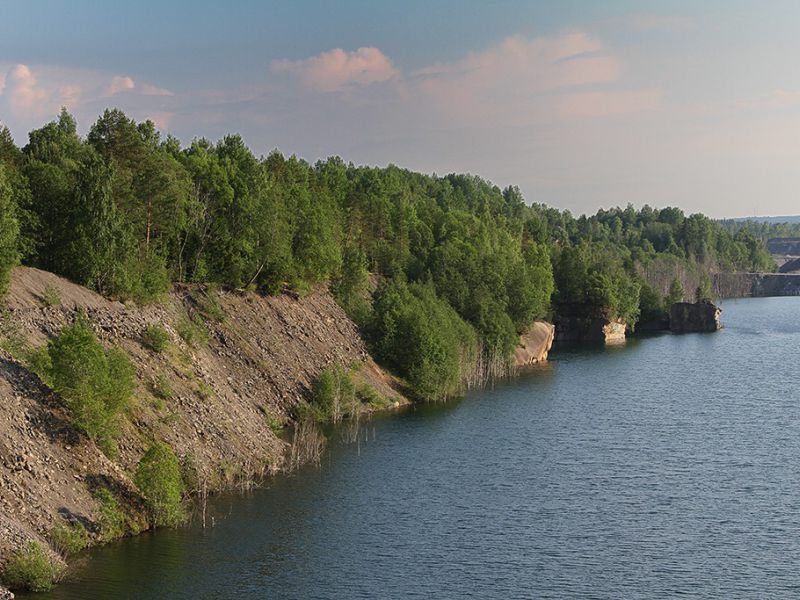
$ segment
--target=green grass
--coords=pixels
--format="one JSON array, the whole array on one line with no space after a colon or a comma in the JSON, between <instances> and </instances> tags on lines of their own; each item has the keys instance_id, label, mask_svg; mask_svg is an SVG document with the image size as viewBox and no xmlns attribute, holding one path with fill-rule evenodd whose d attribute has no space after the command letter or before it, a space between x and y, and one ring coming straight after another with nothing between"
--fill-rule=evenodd
<instances>
[{"instance_id":1,"label":"green grass","mask_svg":"<svg viewBox=\"0 0 800 600\"><path fill-rule=\"evenodd\" d=\"M2 579L4 584L13 590L38 592L49 591L62 576L64 568L49 555L40 543L34 541L13 553L3 566Z\"/></svg>"},{"instance_id":2,"label":"green grass","mask_svg":"<svg viewBox=\"0 0 800 600\"><path fill-rule=\"evenodd\" d=\"M49 536L51 545L61 556L66 557L76 554L88 546L89 536L84 526L80 522L70 523L61 523L52 529Z\"/></svg>"},{"instance_id":3,"label":"green grass","mask_svg":"<svg viewBox=\"0 0 800 600\"><path fill-rule=\"evenodd\" d=\"M177 329L179 335L188 346L195 348L206 346L209 340L209 333L205 324L199 314L195 314L191 318L187 317L183 318L178 324Z\"/></svg>"},{"instance_id":4,"label":"green grass","mask_svg":"<svg viewBox=\"0 0 800 600\"><path fill-rule=\"evenodd\" d=\"M168 333L162 324L158 323L153 323L146 327L142 335L142 339L146 346L155 352L160 353L165 351L169 344L170 338Z\"/></svg>"}]
</instances>

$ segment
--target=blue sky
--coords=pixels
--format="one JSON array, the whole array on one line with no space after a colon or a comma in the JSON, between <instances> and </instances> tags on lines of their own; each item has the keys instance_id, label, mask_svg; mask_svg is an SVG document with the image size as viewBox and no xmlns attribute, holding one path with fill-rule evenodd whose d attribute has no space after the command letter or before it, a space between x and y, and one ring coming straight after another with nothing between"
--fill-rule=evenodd
<instances>
[{"instance_id":1,"label":"blue sky","mask_svg":"<svg viewBox=\"0 0 800 600\"><path fill-rule=\"evenodd\" d=\"M336 153L359 164L395 164L427 172L470 171L503 185L518 184L527 199L582 213L613 205L675 205L716 216L800 213L794 197L800 185L800 38L800 7L792 2L590 2L454 1L402 2L345 0L337 2L0 2L0 118L24 144L29 130L53 118L62 104L76 115L84 133L104 107L118 106L137 119L150 118L186 143L196 136L216 137L239 131L257 154L276 148L312 161Z\"/></svg>"}]
</instances>

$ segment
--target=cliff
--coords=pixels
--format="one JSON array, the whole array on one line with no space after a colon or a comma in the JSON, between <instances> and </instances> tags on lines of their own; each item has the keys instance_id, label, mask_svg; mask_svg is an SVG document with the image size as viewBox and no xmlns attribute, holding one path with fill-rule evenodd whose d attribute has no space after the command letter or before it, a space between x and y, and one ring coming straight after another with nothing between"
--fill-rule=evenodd
<instances>
[{"instance_id":1,"label":"cliff","mask_svg":"<svg viewBox=\"0 0 800 600\"><path fill-rule=\"evenodd\" d=\"M302 299L285 294L274 298L177 285L163 304L139 307L113 302L52 274L29 268L17 268L0 316L0 549L0 559L29 540L45 541L56 524L79 520L92 532L97 532L101 508L92 493L100 486L110 489L135 527L146 527L141 499L129 475L152 440L165 440L209 491L234 486L281 469L288 444L274 432L292 421L302 400L309 397L311 382L325 367L334 364L355 368L357 382L370 385L394 403L405 402L393 388L394 381L371 360L355 326L326 290L317 290ZM122 347L135 367L139 388L123 421L118 454L112 462L93 443L75 430L62 400L16 359L26 349L42 345L75 318L77 308L86 312L102 344ZM145 344L141 335L149 324L162 324L169 337L168 349L156 353ZM217 318L202 317L208 342L189 344L181 335L182 329L206 310Z\"/></svg>"},{"instance_id":2,"label":"cliff","mask_svg":"<svg viewBox=\"0 0 800 600\"><path fill-rule=\"evenodd\" d=\"M520 337L520 342L514 353L514 366L518 368L535 364L546 361L555 337L555 326L549 323L542 321L536 321L527 332Z\"/></svg>"},{"instance_id":3,"label":"cliff","mask_svg":"<svg viewBox=\"0 0 800 600\"><path fill-rule=\"evenodd\" d=\"M622 319L611 320L601 316L591 317L566 315L557 317L555 322L556 334L555 339L559 341L598 341L608 343L617 343L624 342L626 338L626 324Z\"/></svg>"},{"instance_id":4,"label":"cliff","mask_svg":"<svg viewBox=\"0 0 800 600\"><path fill-rule=\"evenodd\" d=\"M696 332L713 332L721 329L720 319L721 309L710 302L700 302L696 303L677 303L673 304L670 310L670 330L675 333Z\"/></svg>"}]
</instances>

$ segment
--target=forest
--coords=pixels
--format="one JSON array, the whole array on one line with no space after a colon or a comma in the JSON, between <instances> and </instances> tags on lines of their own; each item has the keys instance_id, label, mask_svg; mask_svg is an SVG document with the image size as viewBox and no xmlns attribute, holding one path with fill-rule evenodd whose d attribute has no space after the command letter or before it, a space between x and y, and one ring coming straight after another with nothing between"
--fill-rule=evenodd
<instances>
[{"instance_id":1,"label":"forest","mask_svg":"<svg viewBox=\"0 0 800 600\"><path fill-rule=\"evenodd\" d=\"M218 140L195 139L186 147L170 134L163 138L151 121L136 122L117 109L106 110L81 138L74 118L65 110L53 121L31 132L26 146L18 147L7 128L0 129L0 294L7 288L11 269L19 263L51 271L112 298L139 303L160 302L175 283L206 283L267 294L291 291L301 295L326 284L358 325L378 360L406 380L413 395L421 399L444 398L505 369L519 337L536 319L574 313L624 319L630 329L666 313L669 302L694 298L696 289L707 289L710 276L719 271L767 271L775 269L760 235L745 227L727 228L700 214L685 215L679 208L615 208L580 218L540 203L527 204L517 187L500 188L472 174L425 175L391 165L384 168L356 166L336 156L313 163L275 151L264 157L255 156L238 134Z\"/></svg>"}]
</instances>

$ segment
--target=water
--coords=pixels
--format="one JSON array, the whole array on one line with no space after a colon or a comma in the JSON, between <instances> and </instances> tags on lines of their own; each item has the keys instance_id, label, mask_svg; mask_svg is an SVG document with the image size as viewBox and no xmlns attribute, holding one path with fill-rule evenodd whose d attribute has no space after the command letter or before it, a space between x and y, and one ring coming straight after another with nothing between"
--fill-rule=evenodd
<instances>
[{"instance_id":1,"label":"water","mask_svg":"<svg viewBox=\"0 0 800 600\"><path fill-rule=\"evenodd\" d=\"M664 335L633 341L620 348L565 347L553 353L551 364L515 380L446 405L430 406L373 419L360 432L360 444L345 444L337 433L321 469L307 468L292 477L280 477L253 494L216 499L216 526L156 532L94 550L74 574L80 580L62 585L53 593L33 596L44 599L123 599L590 598L761 598L800 597L800 374L800 298L771 298L724 302L724 330L716 334Z\"/></svg>"}]
</instances>

